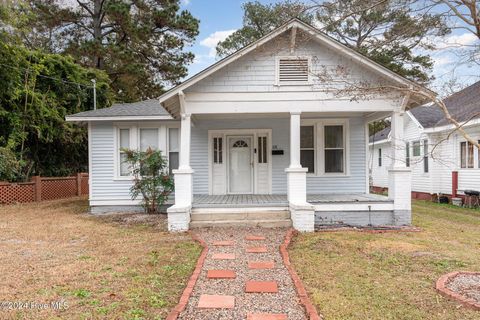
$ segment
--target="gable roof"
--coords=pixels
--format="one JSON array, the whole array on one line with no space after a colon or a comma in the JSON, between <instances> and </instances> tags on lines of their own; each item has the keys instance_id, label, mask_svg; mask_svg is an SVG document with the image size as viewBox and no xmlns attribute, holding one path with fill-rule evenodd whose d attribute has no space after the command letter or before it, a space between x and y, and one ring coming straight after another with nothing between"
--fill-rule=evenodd
<instances>
[{"instance_id":1,"label":"gable roof","mask_svg":"<svg viewBox=\"0 0 480 320\"><path fill-rule=\"evenodd\" d=\"M443 101L453 118L460 122L463 122L475 119L475 120L480 119L480 80L472 85L461 90L443 99ZM443 112L438 106L432 105L427 106L423 105L410 109L409 111L412 115L424 129L430 129L438 127L442 127L451 125L449 121L446 118ZM389 127L371 136L370 137L370 142L381 140L380 133L388 135L390 131ZM386 130L389 132L381 132Z\"/></svg>"},{"instance_id":2,"label":"gable roof","mask_svg":"<svg viewBox=\"0 0 480 320\"><path fill-rule=\"evenodd\" d=\"M148 100L131 103L114 104L111 107L77 113L66 117L66 121L84 121L107 120L166 120L173 119L169 113L160 105L157 99Z\"/></svg>"},{"instance_id":3,"label":"gable roof","mask_svg":"<svg viewBox=\"0 0 480 320\"><path fill-rule=\"evenodd\" d=\"M315 37L315 39L330 48L340 52L355 61L367 67L375 72L392 80L395 82L408 87L414 87L429 93L433 92L400 75L377 63L351 48L341 43L314 27L296 18L294 18L263 37L222 59L210 66L189 78L182 83L172 88L159 97L160 103L172 114L177 113L164 103L189 87L193 85L229 64L233 62L290 29L295 27Z\"/></svg>"},{"instance_id":4,"label":"gable roof","mask_svg":"<svg viewBox=\"0 0 480 320\"><path fill-rule=\"evenodd\" d=\"M387 127L383 129L370 136L369 141L371 143L377 143L384 140L387 140L390 132L390 127Z\"/></svg>"}]
</instances>

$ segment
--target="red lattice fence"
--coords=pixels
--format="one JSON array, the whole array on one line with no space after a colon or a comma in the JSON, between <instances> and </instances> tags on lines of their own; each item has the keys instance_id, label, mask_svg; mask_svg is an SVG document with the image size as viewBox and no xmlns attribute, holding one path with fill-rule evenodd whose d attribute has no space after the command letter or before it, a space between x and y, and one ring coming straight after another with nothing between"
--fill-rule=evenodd
<instances>
[{"instance_id":1,"label":"red lattice fence","mask_svg":"<svg viewBox=\"0 0 480 320\"><path fill-rule=\"evenodd\" d=\"M42 177L38 176L32 177L32 182L20 183L6 183L0 182L0 204L8 204L25 202L29 202L58 199L84 195L88 194L89 190L88 183L88 173L79 173L75 176L65 177Z\"/></svg>"}]
</instances>

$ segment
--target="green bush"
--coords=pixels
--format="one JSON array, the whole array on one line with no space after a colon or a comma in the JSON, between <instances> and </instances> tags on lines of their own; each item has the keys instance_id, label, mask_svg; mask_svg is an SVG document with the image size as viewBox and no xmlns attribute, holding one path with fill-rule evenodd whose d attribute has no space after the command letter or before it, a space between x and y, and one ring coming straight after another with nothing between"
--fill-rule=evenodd
<instances>
[{"instance_id":1,"label":"green bush","mask_svg":"<svg viewBox=\"0 0 480 320\"><path fill-rule=\"evenodd\" d=\"M126 157L126 161L131 169L134 180L134 183L130 190L132 199L136 199L140 194L142 197L142 205L146 213L158 213L159 207L167 201L170 194L173 191L174 185L172 178L168 175L168 162L162 155L161 151L149 148L145 151L141 151L125 149Z\"/></svg>"}]
</instances>

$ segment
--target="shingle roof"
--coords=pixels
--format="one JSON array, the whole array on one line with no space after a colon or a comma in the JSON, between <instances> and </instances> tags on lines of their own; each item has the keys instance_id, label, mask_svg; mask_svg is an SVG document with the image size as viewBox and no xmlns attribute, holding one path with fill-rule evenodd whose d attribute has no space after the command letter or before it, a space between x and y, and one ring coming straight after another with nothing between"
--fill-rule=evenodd
<instances>
[{"instance_id":1,"label":"shingle roof","mask_svg":"<svg viewBox=\"0 0 480 320\"><path fill-rule=\"evenodd\" d=\"M453 118L461 122L473 119L480 118L480 80L472 85L462 90L451 95L443 100ZM438 106L430 105L428 106L420 106L410 109L411 113L424 128L431 128L450 124L443 112ZM387 128L371 136L370 137L370 142L383 140L383 139L387 138L391 128Z\"/></svg>"},{"instance_id":2,"label":"shingle roof","mask_svg":"<svg viewBox=\"0 0 480 320\"><path fill-rule=\"evenodd\" d=\"M78 113L68 116L69 118L73 119L77 118L104 117L143 116L171 116L160 104L158 99L152 99L133 103L115 104L112 107L94 110L87 111Z\"/></svg>"},{"instance_id":3,"label":"shingle roof","mask_svg":"<svg viewBox=\"0 0 480 320\"><path fill-rule=\"evenodd\" d=\"M390 127L387 127L370 136L369 142L372 143L372 142L376 142L387 139L390 132Z\"/></svg>"}]
</instances>

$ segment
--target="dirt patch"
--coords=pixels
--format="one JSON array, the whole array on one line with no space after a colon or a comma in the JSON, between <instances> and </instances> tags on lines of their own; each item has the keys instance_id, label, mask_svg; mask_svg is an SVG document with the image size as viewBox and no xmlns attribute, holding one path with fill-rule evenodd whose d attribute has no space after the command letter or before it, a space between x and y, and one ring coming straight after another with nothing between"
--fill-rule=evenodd
<instances>
[{"instance_id":1,"label":"dirt patch","mask_svg":"<svg viewBox=\"0 0 480 320\"><path fill-rule=\"evenodd\" d=\"M111 223L122 226L136 226L140 225L152 227L163 231L167 230L167 214L152 214L130 213L115 213L113 214L109 214L93 217L100 220L104 222Z\"/></svg>"}]
</instances>

